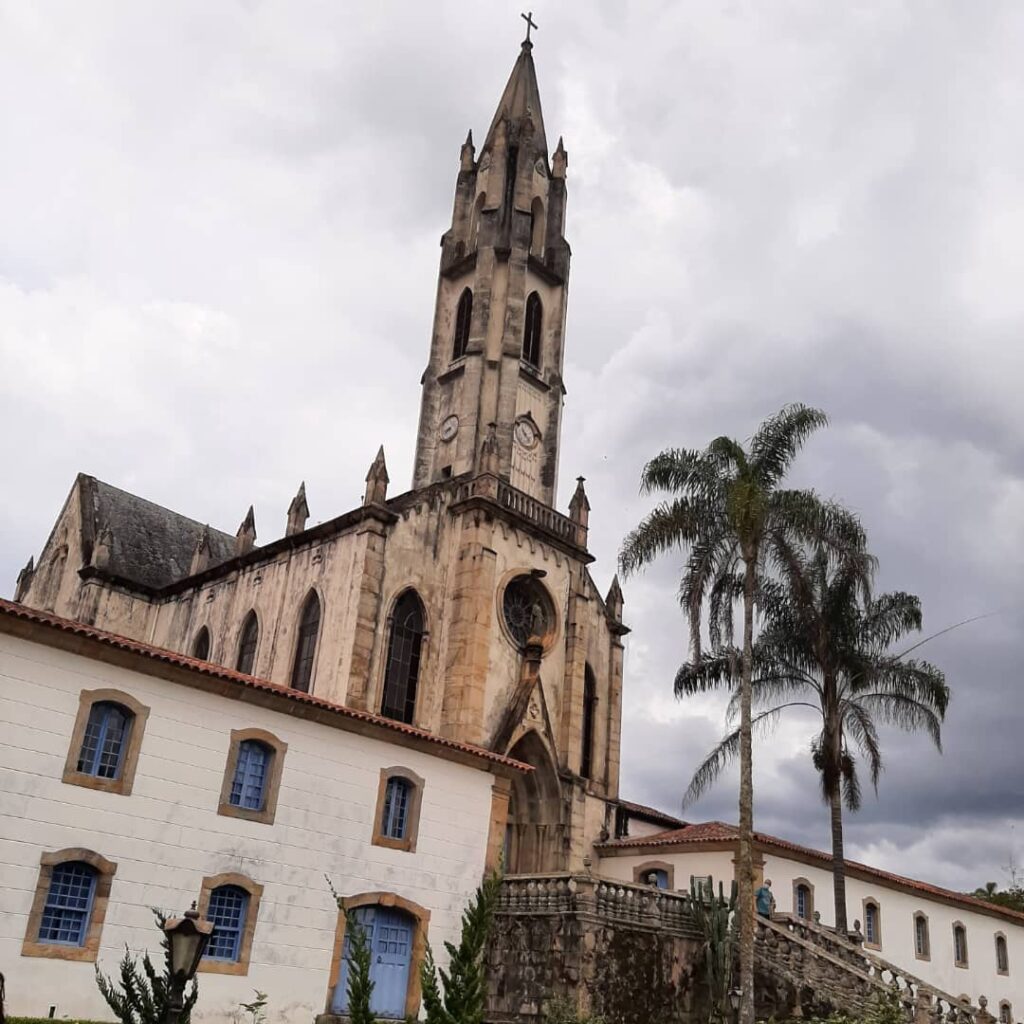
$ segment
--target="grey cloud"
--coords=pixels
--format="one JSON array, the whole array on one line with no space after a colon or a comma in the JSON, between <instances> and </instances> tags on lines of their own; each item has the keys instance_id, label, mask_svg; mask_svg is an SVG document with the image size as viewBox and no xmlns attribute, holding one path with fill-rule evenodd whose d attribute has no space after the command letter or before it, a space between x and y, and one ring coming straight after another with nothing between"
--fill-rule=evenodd
<instances>
[{"instance_id":1,"label":"grey cloud","mask_svg":"<svg viewBox=\"0 0 1024 1024\"><path fill-rule=\"evenodd\" d=\"M607 587L620 539L650 505L635 494L641 464L665 445L699 446L720 432L743 436L781 403L799 398L829 410L834 426L803 454L794 479L847 502L862 514L882 563L881 586L921 594L928 629L1001 608L1000 613L926 646L955 687L941 758L920 738L886 737L888 767L879 792L849 824L853 852L963 888L1001 875L1011 823L1022 821L1019 722L1024 423L1021 401L1024 261L1019 104L1024 78L1017 52L1024 14L1015 3L824 7L817 3L650 3L558 6L541 14L535 49L549 139L564 134L570 154L568 236L573 246L561 504L579 472L587 476L596 578ZM314 522L353 505L377 444L385 443L394 490L408 481L441 234L449 218L459 147L469 126L481 141L520 40L519 11L498 3L421 5L393 2L371 8L275 2L81 7L52 1L0 5L0 123L6 158L0 168L0 403L12 443L0 449L4 488L0 588L9 595L18 569L41 545L76 471L85 470L230 531L254 500L261 541L278 535L298 480L305 477ZM674 809L691 771L722 728L721 703L674 707L669 687L688 640L674 597L679 559L668 558L625 586L629 624L623 781L627 796ZM798 728L786 728L758 749L758 827L817 845L827 843L827 823ZM734 785L726 778L687 815L734 819Z\"/></svg>"}]
</instances>

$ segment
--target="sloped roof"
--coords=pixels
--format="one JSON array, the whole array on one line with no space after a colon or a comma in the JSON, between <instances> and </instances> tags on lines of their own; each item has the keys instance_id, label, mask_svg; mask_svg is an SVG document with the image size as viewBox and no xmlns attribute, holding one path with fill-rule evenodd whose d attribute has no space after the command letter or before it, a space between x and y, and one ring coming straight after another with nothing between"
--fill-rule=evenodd
<instances>
[{"instance_id":1,"label":"sloped roof","mask_svg":"<svg viewBox=\"0 0 1024 1024\"><path fill-rule=\"evenodd\" d=\"M504 116L517 121L528 116L532 121L534 136L539 152L548 153L538 82L532 54L532 44L525 41L500 99L485 140L483 149L492 147L497 128Z\"/></svg>"},{"instance_id":2,"label":"sloped roof","mask_svg":"<svg viewBox=\"0 0 1024 1024\"><path fill-rule=\"evenodd\" d=\"M104 528L109 528L112 540L109 562L105 568L110 574L153 588L160 588L188 576L194 551L204 530L208 528L211 564L221 563L234 555L234 537L90 476L80 473L78 480L82 491L83 513L91 512L93 535L97 537Z\"/></svg>"},{"instance_id":3,"label":"sloped roof","mask_svg":"<svg viewBox=\"0 0 1024 1024\"><path fill-rule=\"evenodd\" d=\"M738 830L736 826L718 821L691 824L681 828L650 835L609 841L594 845L600 850L661 848L692 845L708 842L738 841ZM950 890L925 882L882 870L859 862L845 860L846 867L851 874L871 877L898 887L914 891L1019 923L1024 923L1024 913L1011 910L970 895ZM754 842L765 848L795 855L804 860L818 863L830 871L833 858L830 854L763 833L754 832Z\"/></svg>"},{"instance_id":4,"label":"sloped roof","mask_svg":"<svg viewBox=\"0 0 1024 1024\"><path fill-rule=\"evenodd\" d=\"M617 804L633 817L654 824L663 824L675 829L685 827L687 823L678 817L649 806L625 800L619 799Z\"/></svg>"},{"instance_id":5,"label":"sloped roof","mask_svg":"<svg viewBox=\"0 0 1024 1024\"><path fill-rule=\"evenodd\" d=\"M293 713L306 718L313 709L326 713L325 719L351 723L369 727L375 731L401 734L420 743L459 752L472 758L524 773L532 772L533 768L507 756L470 744L439 736L413 726L319 698L310 694L162 648L140 642L0 598L0 632L20 632L12 620L18 620L53 631L54 639L59 634L71 634L107 648L112 648L194 673L198 680L209 680L204 687L231 696L233 687L224 688L223 683L232 684L240 690L255 691L280 698L296 706ZM277 703L277 710L287 710L287 704ZM67 646L56 641L53 646Z\"/></svg>"}]
</instances>

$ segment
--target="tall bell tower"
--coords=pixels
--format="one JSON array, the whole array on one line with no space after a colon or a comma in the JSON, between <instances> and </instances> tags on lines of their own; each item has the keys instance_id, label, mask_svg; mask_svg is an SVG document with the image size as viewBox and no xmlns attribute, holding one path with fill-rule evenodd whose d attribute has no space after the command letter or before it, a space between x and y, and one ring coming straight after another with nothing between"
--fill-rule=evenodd
<instances>
[{"instance_id":1,"label":"tall bell tower","mask_svg":"<svg viewBox=\"0 0 1024 1024\"><path fill-rule=\"evenodd\" d=\"M429 362L424 373L413 488L486 468L538 500L552 506L556 492L563 385L564 334L570 254L564 235L567 155L561 141L549 157L530 37L523 44L477 159L471 131L462 147L451 228L442 236L440 268Z\"/></svg>"}]
</instances>

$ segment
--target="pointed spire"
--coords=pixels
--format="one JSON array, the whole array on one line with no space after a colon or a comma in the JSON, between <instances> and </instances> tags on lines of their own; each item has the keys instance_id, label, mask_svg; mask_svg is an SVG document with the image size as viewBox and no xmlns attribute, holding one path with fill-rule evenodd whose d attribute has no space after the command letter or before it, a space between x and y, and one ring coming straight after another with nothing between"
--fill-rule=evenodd
<instances>
[{"instance_id":1,"label":"pointed spire","mask_svg":"<svg viewBox=\"0 0 1024 1024\"><path fill-rule=\"evenodd\" d=\"M96 568L105 568L109 566L113 545L112 531L106 523L100 531L92 550L90 564Z\"/></svg>"},{"instance_id":2,"label":"pointed spire","mask_svg":"<svg viewBox=\"0 0 1024 1024\"><path fill-rule=\"evenodd\" d=\"M15 602L21 602L26 594L30 586L35 573L34 557L31 555L25 566L20 572L17 578L14 598Z\"/></svg>"},{"instance_id":3,"label":"pointed spire","mask_svg":"<svg viewBox=\"0 0 1024 1024\"><path fill-rule=\"evenodd\" d=\"M621 623L624 600L617 574L614 577L605 600L606 607L609 617L615 622Z\"/></svg>"},{"instance_id":4,"label":"pointed spire","mask_svg":"<svg viewBox=\"0 0 1024 1024\"><path fill-rule=\"evenodd\" d=\"M558 144L552 159L552 177L563 179L566 177L566 172L568 160L568 154L564 147L563 137L559 136Z\"/></svg>"},{"instance_id":5,"label":"pointed spire","mask_svg":"<svg viewBox=\"0 0 1024 1024\"><path fill-rule=\"evenodd\" d=\"M465 171L472 171L475 165L475 148L472 135L472 130L470 129L467 135L466 140L461 149L460 156L460 170Z\"/></svg>"},{"instance_id":6,"label":"pointed spire","mask_svg":"<svg viewBox=\"0 0 1024 1024\"><path fill-rule=\"evenodd\" d=\"M504 120L516 121L529 118L532 124L533 132L538 151L547 154L547 148L538 83L532 53L532 42L524 41L519 55L500 99L483 147L487 149L493 145L500 123Z\"/></svg>"},{"instance_id":7,"label":"pointed spire","mask_svg":"<svg viewBox=\"0 0 1024 1024\"><path fill-rule=\"evenodd\" d=\"M383 446L382 444L366 476L366 489L364 495L364 505L374 504L379 505L384 505L386 501L387 489L389 478L387 471Z\"/></svg>"},{"instance_id":8,"label":"pointed spire","mask_svg":"<svg viewBox=\"0 0 1024 1024\"><path fill-rule=\"evenodd\" d=\"M287 514L286 537L303 532L309 514L304 481L302 481L296 494L289 505Z\"/></svg>"},{"instance_id":9,"label":"pointed spire","mask_svg":"<svg viewBox=\"0 0 1024 1024\"><path fill-rule=\"evenodd\" d=\"M197 541L192 557L189 571L189 575L194 575L205 570L211 564L211 542L209 525L207 524L203 528Z\"/></svg>"},{"instance_id":10,"label":"pointed spire","mask_svg":"<svg viewBox=\"0 0 1024 1024\"><path fill-rule=\"evenodd\" d=\"M235 547L235 554L240 555L251 551L255 545L256 533L254 509L251 504L246 516L240 525L236 534Z\"/></svg>"},{"instance_id":11,"label":"pointed spire","mask_svg":"<svg viewBox=\"0 0 1024 1024\"><path fill-rule=\"evenodd\" d=\"M585 478L581 476L577 478L577 486L569 504L570 519L577 525L577 532L576 542L581 547L586 548L587 540L590 505L584 486Z\"/></svg>"}]
</instances>

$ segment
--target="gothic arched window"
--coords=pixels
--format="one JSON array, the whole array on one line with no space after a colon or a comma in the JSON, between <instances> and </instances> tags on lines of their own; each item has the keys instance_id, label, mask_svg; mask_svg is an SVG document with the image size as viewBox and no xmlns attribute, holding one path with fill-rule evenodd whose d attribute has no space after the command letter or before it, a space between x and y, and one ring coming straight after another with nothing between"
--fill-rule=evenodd
<instances>
[{"instance_id":1,"label":"gothic arched window","mask_svg":"<svg viewBox=\"0 0 1024 1024\"><path fill-rule=\"evenodd\" d=\"M467 287L463 291L460 297L457 308L452 357L453 360L462 357L467 351L472 313L473 297L471 289Z\"/></svg>"},{"instance_id":2,"label":"gothic arched window","mask_svg":"<svg viewBox=\"0 0 1024 1024\"><path fill-rule=\"evenodd\" d=\"M930 940L927 916L923 912L919 912L914 915L914 930L915 956L920 959L930 959Z\"/></svg>"},{"instance_id":3,"label":"gothic arched window","mask_svg":"<svg viewBox=\"0 0 1024 1024\"><path fill-rule=\"evenodd\" d=\"M381 712L383 716L410 724L414 718L416 695L424 630L424 617L422 605L414 590L407 590L398 600L393 611L388 648Z\"/></svg>"},{"instance_id":4,"label":"gothic arched window","mask_svg":"<svg viewBox=\"0 0 1024 1024\"><path fill-rule=\"evenodd\" d=\"M258 644L259 632L258 620L255 611L251 610L244 621L240 635L236 670L244 674L252 674L254 669L256 652Z\"/></svg>"},{"instance_id":5,"label":"gothic arched window","mask_svg":"<svg viewBox=\"0 0 1024 1024\"><path fill-rule=\"evenodd\" d=\"M538 292L531 292L526 301L522 359L536 368L540 368L541 356L541 344L543 321L543 308Z\"/></svg>"},{"instance_id":6,"label":"gothic arched window","mask_svg":"<svg viewBox=\"0 0 1024 1024\"><path fill-rule=\"evenodd\" d=\"M192 649L192 656L199 660L208 660L210 655L211 640L209 630L204 625L197 634L193 642Z\"/></svg>"},{"instance_id":7,"label":"gothic arched window","mask_svg":"<svg viewBox=\"0 0 1024 1024\"><path fill-rule=\"evenodd\" d=\"M291 684L293 688L306 692L310 692L321 614L320 601L315 591L311 591L304 604L299 625Z\"/></svg>"},{"instance_id":8,"label":"gothic arched window","mask_svg":"<svg viewBox=\"0 0 1024 1024\"><path fill-rule=\"evenodd\" d=\"M580 774L585 778L591 778L593 767L594 729L597 698L596 693L596 682L590 666L586 664L585 669L583 704L581 748L581 761Z\"/></svg>"},{"instance_id":9,"label":"gothic arched window","mask_svg":"<svg viewBox=\"0 0 1024 1024\"><path fill-rule=\"evenodd\" d=\"M996 962L997 972L1004 975L1009 973L1009 964L1007 940L1003 933L998 933L995 938Z\"/></svg>"}]
</instances>

